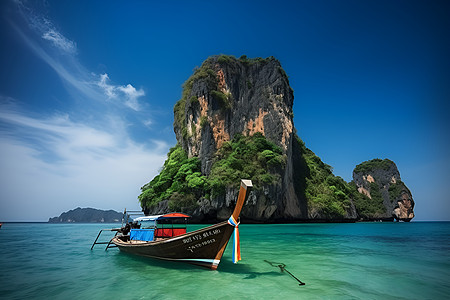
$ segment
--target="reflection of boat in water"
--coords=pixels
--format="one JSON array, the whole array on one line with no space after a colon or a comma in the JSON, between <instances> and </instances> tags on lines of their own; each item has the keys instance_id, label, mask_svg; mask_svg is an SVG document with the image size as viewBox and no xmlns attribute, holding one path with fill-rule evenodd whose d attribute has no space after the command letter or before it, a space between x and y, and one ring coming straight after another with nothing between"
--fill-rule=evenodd
<instances>
[{"instance_id":1,"label":"reflection of boat in water","mask_svg":"<svg viewBox=\"0 0 450 300\"><path fill-rule=\"evenodd\" d=\"M128 222L121 229L112 229L118 231L108 244L107 249L111 243L116 246L122 251L138 255L172 261L185 262L206 267L214 270L217 269L225 249L232 234L235 230L235 248L233 251L233 261L235 262L240 259L239 250L239 239L237 229L240 212L252 186L251 180L242 180L238 198L234 211L229 220L207 227L192 232L186 233L186 222L189 216L183 214L177 213L155 216L150 216L138 218L132 223ZM141 226L135 226L137 221Z\"/></svg>"}]
</instances>

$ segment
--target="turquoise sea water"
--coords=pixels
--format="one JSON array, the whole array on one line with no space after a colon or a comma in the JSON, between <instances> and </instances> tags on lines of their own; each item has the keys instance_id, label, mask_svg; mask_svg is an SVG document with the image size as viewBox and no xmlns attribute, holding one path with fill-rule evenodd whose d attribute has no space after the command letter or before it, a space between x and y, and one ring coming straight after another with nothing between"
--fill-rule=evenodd
<instances>
[{"instance_id":1,"label":"turquoise sea water","mask_svg":"<svg viewBox=\"0 0 450 300\"><path fill-rule=\"evenodd\" d=\"M243 260L237 264L231 262L231 248L230 243L216 272L199 267L177 263L163 262L122 253L117 249L104 250L104 245L97 245L92 252L90 247L100 229L114 227L114 225L96 224L72 224L6 223L0 230L0 299L219 299L230 299L236 297L245 299L450 299L450 222L414 222L408 223L304 224L266 225L240 225L242 256ZM288 271L306 283L303 287L287 273L264 261L285 264ZM203 226L191 225L187 230L193 230Z\"/></svg>"}]
</instances>

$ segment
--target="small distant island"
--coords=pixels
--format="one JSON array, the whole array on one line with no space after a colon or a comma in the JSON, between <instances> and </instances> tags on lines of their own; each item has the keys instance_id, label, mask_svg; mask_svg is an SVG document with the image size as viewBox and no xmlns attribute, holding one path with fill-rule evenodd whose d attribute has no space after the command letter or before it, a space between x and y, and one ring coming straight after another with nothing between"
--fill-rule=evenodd
<instances>
[{"instance_id":1,"label":"small distant island","mask_svg":"<svg viewBox=\"0 0 450 300\"><path fill-rule=\"evenodd\" d=\"M116 223L121 222L122 218L122 213L112 210L102 210L91 208L82 208L78 207L78 208L64 212L58 217L49 218L48 223Z\"/></svg>"}]
</instances>

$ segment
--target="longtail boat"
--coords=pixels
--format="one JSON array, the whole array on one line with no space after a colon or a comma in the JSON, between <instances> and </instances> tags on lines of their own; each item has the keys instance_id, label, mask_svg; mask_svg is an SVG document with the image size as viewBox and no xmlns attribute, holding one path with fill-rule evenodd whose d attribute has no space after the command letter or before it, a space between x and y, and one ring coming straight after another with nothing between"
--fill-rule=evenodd
<instances>
[{"instance_id":1,"label":"longtail boat","mask_svg":"<svg viewBox=\"0 0 450 300\"><path fill-rule=\"evenodd\" d=\"M236 263L240 258L239 234L238 230L239 220L239 216L243 205L247 198L252 187L252 180L241 180L241 184L237 201L233 212L229 219L220 223L187 233L185 225L184 228L180 221L186 221L190 216L179 213L173 213L155 216L148 216L135 219L132 223L127 222L126 225L119 229L112 229L117 231L116 235L109 242L107 248L112 244L118 247L121 251L129 253L153 258L171 261L183 262L201 266L216 270L221 260L223 254L230 238L234 232L233 262ZM132 228L136 221L141 223L150 222L152 225L139 228ZM96 243L96 242L93 243L91 250ZM100 232L96 239L100 236Z\"/></svg>"}]
</instances>

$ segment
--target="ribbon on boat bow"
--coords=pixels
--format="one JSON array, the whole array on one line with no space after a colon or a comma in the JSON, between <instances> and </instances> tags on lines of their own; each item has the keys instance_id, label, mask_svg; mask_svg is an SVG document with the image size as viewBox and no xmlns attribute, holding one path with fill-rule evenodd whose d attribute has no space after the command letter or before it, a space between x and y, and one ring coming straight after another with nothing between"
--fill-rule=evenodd
<instances>
[{"instance_id":1,"label":"ribbon on boat bow","mask_svg":"<svg viewBox=\"0 0 450 300\"><path fill-rule=\"evenodd\" d=\"M241 260L240 246L240 242L238 226L239 226L240 222L238 222L231 216L228 220L228 224L229 224L235 227L234 231L233 248L233 257L232 255L233 263L237 264L236 263L240 260Z\"/></svg>"}]
</instances>

